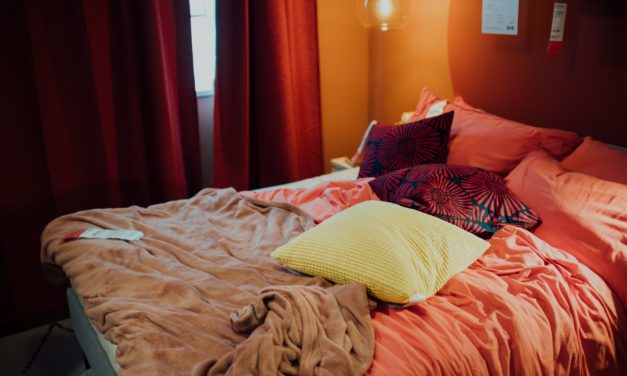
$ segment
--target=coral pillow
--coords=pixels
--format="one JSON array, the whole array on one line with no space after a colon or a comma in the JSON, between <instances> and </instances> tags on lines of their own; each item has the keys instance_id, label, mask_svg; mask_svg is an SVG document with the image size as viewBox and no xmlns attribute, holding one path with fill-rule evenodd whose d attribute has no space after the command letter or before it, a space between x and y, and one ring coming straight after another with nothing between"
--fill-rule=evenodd
<instances>
[{"instance_id":1,"label":"coral pillow","mask_svg":"<svg viewBox=\"0 0 627 376\"><path fill-rule=\"evenodd\" d=\"M396 170L421 164L436 163L442 163L446 161L447 148L451 126L454 114L450 112L436 117L425 119L402 125L387 125L377 124L371 130L368 136L363 160L360 167L359 177L376 177Z\"/></svg>"},{"instance_id":2,"label":"coral pillow","mask_svg":"<svg viewBox=\"0 0 627 376\"><path fill-rule=\"evenodd\" d=\"M539 237L555 247L570 253L605 279L608 284L617 292L626 309L627 307L627 186L579 173L566 171L556 159L542 151L535 151L525 158L506 178L506 185L542 217L543 223L533 232Z\"/></svg>"},{"instance_id":3,"label":"coral pillow","mask_svg":"<svg viewBox=\"0 0 627 376\"><path fill-rule=\"evenodd\" d=\"M447 163L452 164L473 166L483 168L496 173L504 175L510 171L531 151L538 147L540 140L540 134L536 129L485 113L463 109L453 104L446 106L456 111L456 121L451 132L450 148Z\"/></svg>"},{"instance_id":4,"label":"coral pillow","mask_svg":"<svg viewBox=\"0 0 627 376\"><path fill-rule=\"evenodd\" d=\"M574 152L561 162L562 165L565 169L590 175L603 179L624 184L627 184L627 152L614 148L604 143L597 141L590 137L585 137L583 142Z\"/></svg>"},{"instance_id":5,"label":"coral pillow","mask_svg":"<svg viewBox=\"0 0 627 376\"><path fill-rule=\"evenodd\" d=\"M419 302L433 295L452 277L469 266L489 247L489 243L440 219L393 204L377 201L366 201L343 211L304 233L272 252L272 256L291 268L307 274L319 276L339 284L354 283L365 284L370 294L384 301L402 304Z\"/></svg>"},{"instance_id":6,"label":"coral pillow","mask_svg":"<svg viewBox=\"0 0 627 376\"><path fill-rule=\"evenodd\" d=\"M415 121L423 119L428 117L429 109L435 104L442 101L449 102L440 98L428 88L424 87L421 92L416 108L415 108L413 117L411 117L409 121ZM464 109L477 111L482 112L484 111L475 108L465 102L462 97L456 96L451 103L456 105ZM446 111L452 111L449 107Z\"/></svg>"},{"instance_id":7,"label":"coral pillow","mask_svg":"<svg viewBox=\"0 0 627 376\"><path fill-rule=\"evenodd\" d=\"M573 151L581 143L581 139L576 133L555 129L534 127L502 118L472 107L460 97L456 97L453 102L446 105L445 111L455 111L455 118L452 125L447 163L480 167L499 174L505 175L510 171L531 151L540 148L545 150L557 158L561 159ZM424 118L430 106L441 100L432 92L425 87L418 102L413 120Z\"/></svg>"},{"instance_id":8,"label":"coral pillow","mask_svg":"<svg viewBox=\"0 0 627 376\"><path fill-rule=\"evenodd\" d=\"M392 202L436 216L474 234L487 237L506 225L510 224L527 229L533 228L539 221L538 216L514 194L508 190L503 179L495 174L479 168L447 165L424 165L397 171L377 178L368 183L381 200Z\"/></svg>"}]
</instances>

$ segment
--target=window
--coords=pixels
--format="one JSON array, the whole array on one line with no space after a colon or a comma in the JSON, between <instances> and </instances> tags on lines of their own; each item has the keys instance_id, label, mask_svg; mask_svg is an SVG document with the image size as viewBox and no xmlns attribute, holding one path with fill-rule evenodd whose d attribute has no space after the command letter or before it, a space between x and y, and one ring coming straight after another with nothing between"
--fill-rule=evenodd
<instances>
[{"instance_id":1,"label":"window","mask_svg":"<svg viewBox=\"0 0 627 376\"><path fill-rule=\"evenodd\" d=\"M195 81L195 88L198 96L212 95L214 91L214 83L216 71L216 41L215 18L215 0L190 0L191 31L192 35L193 64Z\"/></svg>"}]
</instances>

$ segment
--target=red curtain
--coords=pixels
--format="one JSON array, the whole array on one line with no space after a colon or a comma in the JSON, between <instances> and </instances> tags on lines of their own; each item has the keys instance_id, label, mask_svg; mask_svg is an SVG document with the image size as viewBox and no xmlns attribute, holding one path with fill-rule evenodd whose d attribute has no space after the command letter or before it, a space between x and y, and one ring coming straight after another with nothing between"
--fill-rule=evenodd
<instances>
[{"instance_id":1,"label":"red curtain","mask_svg":"<svg viewBox=\"0 0 627 376\"><path fill-rule=\"evenodd\" d=\"M189 8L189 1L169 0L11 0L4 4L0 17L1 39L4 52L2 57L0 115L2 122L0 137L0 250L3 256L0 273L3 331L11 331L10 325L40 318L64 308L63 290L55 289L45 284L39 262L39 236L46 223L58 215L87 208L147 204L185 197L200 189L200 157L196 103L193 79Z\"/></svg>"},{"instance_id":2,"label":"red curtain","mask_svg":"<svg viewBox=\"0 0 627 376\"><path fill-rule=\"evenodd\" d=\"M214 181L216 186L233 186L239 190L273 185L320 174L322 170L322 149L316 4L316 0L217 0L217 68L214 122L214 149L215 154Z\"/></svg>"}]
</instances>

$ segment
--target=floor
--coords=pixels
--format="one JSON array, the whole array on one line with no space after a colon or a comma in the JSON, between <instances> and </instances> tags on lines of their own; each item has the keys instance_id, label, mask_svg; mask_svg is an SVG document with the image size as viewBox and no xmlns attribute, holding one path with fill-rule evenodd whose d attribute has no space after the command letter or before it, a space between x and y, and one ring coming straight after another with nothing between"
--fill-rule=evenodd
<instances>
[{"instance_id":1,"label":"floor","mask_svg":"<svg viewBox=\"0 0 627 376\"><path fill-rule=\"evenodd\" d=\"M91 375L90 371L85 369L82 352L72 330L70 320L68 319L53 323L9 336L0 338L0 376L24 375L69 376Z\"/></svg>"}]
</instances>

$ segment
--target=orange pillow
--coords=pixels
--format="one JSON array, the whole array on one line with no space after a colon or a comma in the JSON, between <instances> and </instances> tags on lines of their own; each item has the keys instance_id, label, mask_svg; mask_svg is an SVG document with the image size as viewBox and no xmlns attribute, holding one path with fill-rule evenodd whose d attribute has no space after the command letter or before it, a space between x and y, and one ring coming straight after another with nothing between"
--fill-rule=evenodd
<instances>
[{"instance_id":1,"label":"orange pillow","mask_svg":"<svg viewBox=\"0 0 627 376\"><path fill-rule=\"evenodd\" d=\"M544 151L533 151L506 178L507 187L536 212L544 222L533 231L537 236L555 247L570 253L606 280L622 300L623 307L627 307L627 186L579 173L566 171L558 161Z\"/></svg>"},{"instance_id":2,"label":"orange pillow","mask_svg":"<svg viewBox=\"0 0 627 376\"><path fill-rule=\"evenodd\" d=\"M561 162L565 169L590 175L603 179L624 184L627 184L627 152L613 148L606 144L589 137L585 137L583 142L574 152Z\"/></svg>"},{"instance_id":3,"label":"orange pillow","mask_svg":"<svg viewBox=\"0 0 627 376\"><path fill-rule=\"evenodd\" d=\"M444 111L455 111L455 116L451 130L447 163L451 164L466 165L483 168L504 175L511 171L530 151L541 148L557 158L561 159L573 151L581 142L581 138L575 133L563 130L535 127L498 117L475 108L466 103L461 97L457 97L445 106ZM440 100L430 89L424 88L419 99L412 121L426 117L429 107Z\"/></svg>"}]
</instances>

